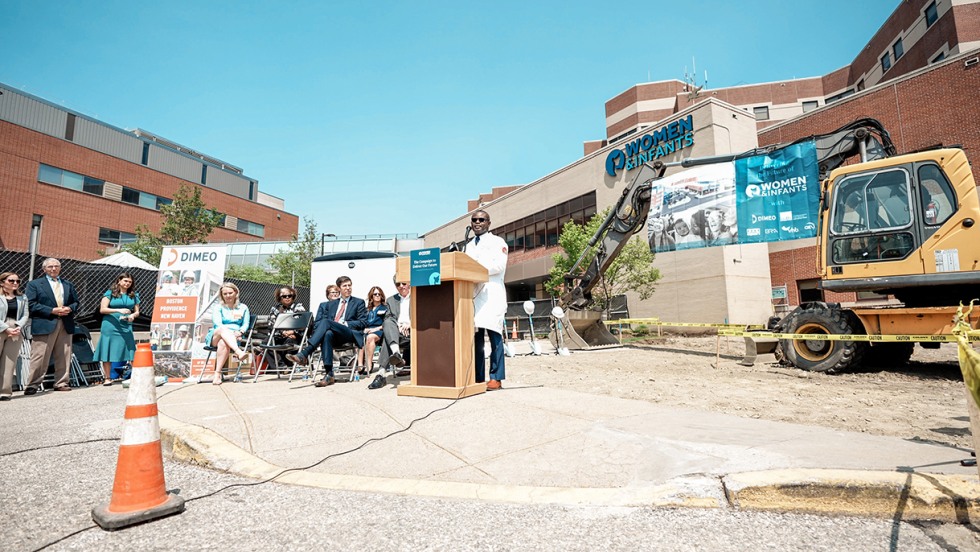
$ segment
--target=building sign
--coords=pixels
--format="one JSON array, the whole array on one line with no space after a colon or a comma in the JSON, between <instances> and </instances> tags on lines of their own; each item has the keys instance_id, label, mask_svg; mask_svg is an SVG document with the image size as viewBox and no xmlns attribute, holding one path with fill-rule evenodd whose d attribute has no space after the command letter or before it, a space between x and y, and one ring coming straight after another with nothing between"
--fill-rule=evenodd
<instances>
[{"instance_id":1,"label":"building sign","mask_svg":"<svg viewBox=\"0 0 980 552\"><path fill-rule=\"evenodd\" d=\"M812 237L816 235L818 219L819 193L818 166L814 141L810 140L782 148L769 154L735 160L736 200L739 226L743 232L740 242L745 243L767 242Z\"/></svg>"},{"instance_id":2,"label":"building sign","mask_svg":"<svg viewBox=\"0 0 980 552\"><path fill-rule=\"evenodd\" d=\"M615 177L617 171L623 170L630 171L645 163L651 162L661 157L674 153L694 145L693 118L691 114L687 117L671 123L659 129L625 144L622 149L616 149L609 152L606 159L606 172L611 176Z\"/></svg>"}]
</instances>

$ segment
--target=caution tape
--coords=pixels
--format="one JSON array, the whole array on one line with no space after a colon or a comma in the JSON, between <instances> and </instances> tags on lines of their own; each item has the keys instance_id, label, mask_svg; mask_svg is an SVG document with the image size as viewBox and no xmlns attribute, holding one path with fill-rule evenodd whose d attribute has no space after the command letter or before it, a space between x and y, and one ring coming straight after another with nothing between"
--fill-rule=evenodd
<instances>
[{"instance_id":1,"label":"caution tape","mask_svg":"<svg viewBox=\"0 0 980 552\"><path fill-rule=\"evenodd\" d=\"M630 319L609 320L603 321L606 325L629 324L640 324L667 327L692 327L715 328L731 328L754 329L764 329L763 325L751 325L727 323L692 323L670 322L662 322L657 318L628 318Z\"/></svg>"},{"instance_id":2,"label":"caution tape","mask_svg":"<svg viewBox=\"0 0 980 552\"><path fill-rule=\"evenodd\" d=\"M829 341L892 342L959 342L958 336L950 334L900 335L874 335L852 334L806 334L728 330L718 330L718 335L733 337L743 336L761 338L770 338L790 340ZM980 335L970 335L964 337L971 342L980 342Z\"/></svg>"}]
</instances>

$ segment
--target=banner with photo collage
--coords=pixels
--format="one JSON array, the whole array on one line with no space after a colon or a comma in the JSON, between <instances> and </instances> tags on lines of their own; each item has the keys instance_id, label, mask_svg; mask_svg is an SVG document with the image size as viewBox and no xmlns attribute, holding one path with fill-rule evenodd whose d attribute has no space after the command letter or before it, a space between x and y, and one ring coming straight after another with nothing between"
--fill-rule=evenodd
<instances>
[{"instance_id":1,"label":"banner with photo collage","mask_svg":"<svg viewBox=\"0 0 980 552\"><path fill-rule=\"evenodd\" d=\"M155 372L175 380L186 378L193 374L201 374L207 354L204 349L205 337L212 325L210 312L212 306L218 299L218 292L224 277L226 250L224 246L199 245L195 246L164 246L160 265L150 335L150 344L154 354ZM211 363L213 368L214 359L212 355Z\"/></svg>"},{"instance_id":2,"label":"banner with photo collage","mask_svg":"<svg viewBox=\"0 0 980 552\"><path fill-rule=\"evenodd\" d=\"M819 188L815 147L812 141L783 148L768 155L755 156L728 163L701 166L674 174L652 183L650 211L647 224L649 245L653 252L659 252L737 244L777 241L815 236L819 198Z\"/></svg>"}]
</instances>

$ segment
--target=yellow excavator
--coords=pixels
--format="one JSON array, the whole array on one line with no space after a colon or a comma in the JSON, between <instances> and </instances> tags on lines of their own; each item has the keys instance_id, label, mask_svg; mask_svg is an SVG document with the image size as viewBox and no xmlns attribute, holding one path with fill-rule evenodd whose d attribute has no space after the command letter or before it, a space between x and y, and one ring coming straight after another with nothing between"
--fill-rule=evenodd
<instances>
[{"instance_id":1,"label":"yellow excavator","mask_svg":"<svg viewBox=\"0 0 980 552\"><path fill-rule=\"evenodd\" d=\"M566 341L575 346L596 347L617 342L601 325L598 314L588 310L593 287L630 237L643 228L649 211L652 184L671 166L690 167L724 162L772 152L805 140L815 141L821 181L817 266L822 289L828 292L870 292L895 298L900 304L863 308L843 308L839 303L805 302L769 327L782 333L856 335L936 335L950 333L957 305L980 296L980 213L980 203L972 171L964 151L957 148L936 148L897 156L888 132L875 119L861 119L827 134L737 154L645 165L623 194L564 281L568 290L559 303L569 315L562 325ZM893 364L908 361L915 343L814 340L781 340L780 355L784 362L809 371L841 371L860 362L870 350L874 363ZM924 347L939 347L939 341L919 341ZM845 166L843 162L859 154L860 162Z\"/></svg>"}]
</instances>

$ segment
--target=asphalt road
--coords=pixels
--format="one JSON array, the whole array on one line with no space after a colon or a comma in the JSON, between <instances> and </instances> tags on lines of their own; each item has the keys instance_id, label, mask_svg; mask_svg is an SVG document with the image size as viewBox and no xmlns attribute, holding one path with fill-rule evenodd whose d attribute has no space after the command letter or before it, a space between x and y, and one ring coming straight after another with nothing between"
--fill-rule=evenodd
<instances>
[{"instance_id":1,"label":"asphalt road","mask_svg":"<svg viewBox=\"0 0 980 552\"><path fill-rule=\"evenodd\" d=\"M975 550L979 541L971 526L921 526L887 520L714 510L539 506L343 492L274 484L230 488L210 497L202 497L233 483L254 482L187 465L165 462L167 486L188 500L185 513L110 534L92 526L90 509L109 501L126 392L116 386L16 398L0 405L0 546L4 551L35 550L55 542L47 550L278 550L282 549L339 550L566 550L707 549L716 551L739 550ZM378 473L383 475L385 464L398 459L377 458ZM284 420L284 431L289 431L289 420Z\"/></svg>"}]
</instances>

